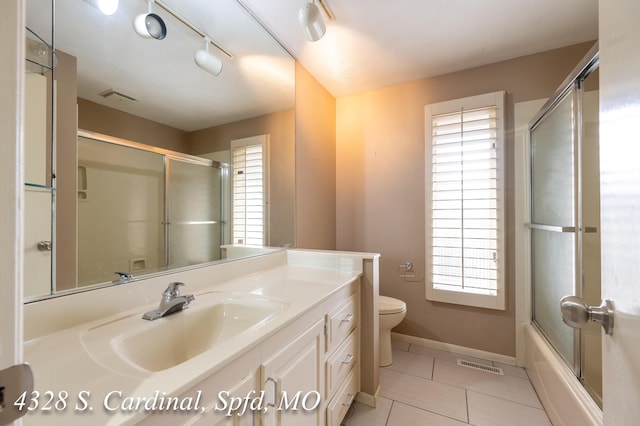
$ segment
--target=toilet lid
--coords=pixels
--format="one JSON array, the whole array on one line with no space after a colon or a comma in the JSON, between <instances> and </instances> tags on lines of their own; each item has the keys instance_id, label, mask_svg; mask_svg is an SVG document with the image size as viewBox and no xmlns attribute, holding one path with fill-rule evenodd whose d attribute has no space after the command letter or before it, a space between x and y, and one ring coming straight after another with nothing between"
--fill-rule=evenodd
<instances>
[{"instance_id":1,"label":"toilet lid","mask_svg":"<svg viewBox=\"0 0 640 426\"><path fill-rule=\"evenodd\" d=\"M406 311L406 303L398 299L390 297L379 295L379 314L387 314L400 313Z\"/></svg>"}]
</instances>

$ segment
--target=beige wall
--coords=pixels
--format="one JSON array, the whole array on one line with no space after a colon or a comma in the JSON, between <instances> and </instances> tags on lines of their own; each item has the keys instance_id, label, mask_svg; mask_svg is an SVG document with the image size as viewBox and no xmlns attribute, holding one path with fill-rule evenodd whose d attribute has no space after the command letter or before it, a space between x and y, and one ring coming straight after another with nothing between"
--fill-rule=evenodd
<instances>
[{"instance_id":1,"label":"beige wall","mask_svg":"<svg viewBox=\"0 0 640 426\"><path fill-rule=\"evenodd\" d=\"M515 354L514 319L514 260L510 254L513 250L513 163L507 164L507 255L508 310L502 312L429 302L424 297L424 107L431 103L499 90L507 90L507 158L513 158L513 103L550 96L556 88L591 45L587 43L459 72L335 99L300 65L296 65L296 113L286 112L186 134L174 129L169 132L156 123L142 123L143 130L118 114L105 111L96 104L79 99L79 127L103 133L115 134L108 128L119 123L125 123L125 131L116 136L195 154L226 149L229 140L258 133L270 133L272 138L295 146L295 172L287 171L275 180L292 182L295 174L295 189L290 186L286 191L295 192L295 213L272 212L272 218L284 223L295 223L295 246L302 248L352 250L382 253L380 293L404 299L408 304L407 318L395 331L407 334L507 355ZM421 282L411 283L402 281L398 275L398 265L412 260ZM272 149L272 155L286 162L290 160L284 150ZM145 135L161 133L164 138L149 140ZM295 136L289 133L291 119L295 121Z\"/></svg>"},{"instance_id":2,"label":"beige wall","mask_svg":"<svg viewBox=\"0 0 640 426\"><path fill-rule=\"evenodd\" d=\"M292 109L193 132L188 135L188 153L197 155L230 149L230 140L265 134L269 134L270 178L270 203L269 226L270 238L269 245L274 246L292 245L295 241L294 232L295 207L294 202L295 178L294 160L295 144L295 111Z\"/></svg>"},{"instance_id":3,"label":"beige wall","mask_svg":"<svg viewBox=\"0 0 640 426\"><path fill-rule=\"evenodd\" d=\"M337 219L337 250L381 252L380 275L380 294L397 297L407 302L408 310L405 320L394 331L414 336L511 356L515 355L515 301L514 225L513 104L517 102L549 97L593 44L582 44L454 73L344 97L337 99L336 145ZM427 104L499 90L507 91L506 115L507 119L506 155L507 289L507 311L490 310L426 301L424 294L425 247L424 190L424 108ZM413 262L420 282L406 282L399 277L398 266L408 261Z\"/></svg>"},{"instance_id":4,"label":"beige wall","mask_svg":"<svg viewBox=\"0 0 640 426\"><path fill-rule=\"evenodd\" d=\"M326 249L336 249L336 100L296 61L296 154L295 158L296 176L296 247L301 248Z\"/></svg>"},{"instance_id":5,"label":"beige wall","mask_svg":"<svg viewBox=\"0 0 640 426\"><path fill-rule=\"evenodd\" d=\"M145 144L180 152L187 152L187 132L111 108L80 98L78 98L78 128L84 130L91 131Z\"/></svg>"},{"instance_id":6,"label":"beige wall","mask_svg":"<svg viewBox=\"0 0 640 426\"><path fill-rule=\"evenodd\" d=\"M3 56L3 63L0 69L0 138L0 224L0 272L0 369L8 368L15 364L23 362L23 339L22 335L23 323L23 306L21 302L23 285L23 201L22 192L24 183L22 162L23 136L23 91L25 67L24 63L25 39L25 2L21 0L11 0L0 3L0 50Z\"/></svg>"},{"instance_id":7,"label":"beige wall","mask_svg":"<svg viewBox=\"0 0 640 426\"><path fill-rule=\"evenodd\" d=\"M56 261L56 290L62 290L76 287L77 266L76 253L76 190L77 172L76 161L77 149L76 145L77 127L77 85L76 58L61 51L56 51L57 65L55 70L56 86L56 209L55 257Z\"/></svg>"}]
</instances>

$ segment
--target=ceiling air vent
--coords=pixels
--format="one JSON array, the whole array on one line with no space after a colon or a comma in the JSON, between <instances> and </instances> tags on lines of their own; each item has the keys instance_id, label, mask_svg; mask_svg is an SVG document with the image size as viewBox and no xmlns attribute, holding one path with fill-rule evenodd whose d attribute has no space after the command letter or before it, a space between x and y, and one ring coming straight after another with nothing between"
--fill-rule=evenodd
<instances>
[{"instance_id":1,"label":"ceiling air vent","mask_svg":"<svg viewBox=\"0 0 640 426\"><path fill-rule=\"evenodd\" d=\"M112 89L110 89L98 94L101 96L110 101L120 103L128 103L137 102L137 99L131 96L117 91Z\"/></svg>"}]
</instances>

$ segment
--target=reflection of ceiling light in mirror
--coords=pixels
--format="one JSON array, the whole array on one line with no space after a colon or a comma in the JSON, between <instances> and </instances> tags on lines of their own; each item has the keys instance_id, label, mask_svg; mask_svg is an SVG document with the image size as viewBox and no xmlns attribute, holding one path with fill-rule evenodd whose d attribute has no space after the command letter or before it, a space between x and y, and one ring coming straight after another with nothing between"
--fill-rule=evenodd
<instances>
[{"instance_id":1,"label":"reflection of ceiling light in mirror","mask_svg":"<svg viewBox=\"0 0 640 426\"><path fill-rule=\"evenodd\" d=\"M86 0L84 1L96 7L105 15L113 15L117 11L118 7L118 0Z\"/></svg>"},{"instance_id":2,"label":"reflection of ceiling light in mirror","mask_svg":"<svg viewBox=\"0 0 640 426\"><path fill-rule=\"evenodd\" d=\"M210 40L205 37L205 49L201 49L196 52L194 59L197 65L204 70L215 76L218 76L222 70L223 64L220 59L209 52L209 46Z\"/></svg>"},{"instance_id":3,"label":"reflection of ceiling light in mirror","mask_svg":"<svg viewBox=\"0 0 640 426\"><path fill-rule=\"evenodd\" d=\"M152 8L153 0L148 0L148 13L138 15L134 20L133 26L137 34L144 38L151 38L161 40L165 38L167 31L165 23L160 16L152 12Z\"/></svg>"},{"instance_id":4,"label":"reflection of ceiling light in mirror","mask_svg":"<svg viewBox=\"0 0 640 426\"><path fill-rule=\"evenodd\" d=\"M118 7L118 0L97 0L98 4L98 6L101 12L106 15L112 15L117 11Z\"/></svg>"},{"instance_id":5,"label":"reflection of ceiling light in mirror","mask_svg":"<svg viewBox=\"0 0 640 426\"><path fill-rule=\"evenodd\" d=\"M307 39L310 41L316 41L322 38L326 32L326 28L319 9L318 6L311 2L305 4L299 9L298 16L299 21Z\"/></svg>"},{"instance_id":6,"label":"reflection of ceiling light in mirror","mask_svg":"<svg viewBox=\"0 0 640 426\"><path fill-rule=\"evenodd\" d=\"M266 87L270 85L278 86L281 90L290 91L294 90L294 78L295 71L290 62L290 57L283 58L270 55L244 55L239 57L237 62L239 69L243 75L247 76L244 81L251 85L255 85L257 90L261 86Z\"/></svg>"},{"instance_id":7,"label":"reflection of ceiling light in mirror","mask_svg":"<svg viewBox=\"0 0 640 426\"><path fill-rule=\"evenodd\" d=\"M134 21L134 28L137 34L144 38L152 38L160 40L166 38L166 26L160 16L153 13L149 13L137 15Z\"/></svg>"}]
</instances>

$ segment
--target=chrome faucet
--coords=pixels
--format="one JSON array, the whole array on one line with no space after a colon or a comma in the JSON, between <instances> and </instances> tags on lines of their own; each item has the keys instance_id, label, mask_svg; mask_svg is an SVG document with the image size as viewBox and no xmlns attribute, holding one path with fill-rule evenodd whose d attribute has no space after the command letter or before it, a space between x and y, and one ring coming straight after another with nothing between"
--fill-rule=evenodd
<instances>
[{"instance_id":1,"label":"chrome faucet","mask_svg":"<svg viewBox=\"0 0 640 426\"><path fill-rule=\"evenodd\" d=\"M195 295L180 295L179 286L184 286L184 283L178 282L171 282L162 294L162 298L160 302L159 308L145 313L143 314L142 318L146 320L155 320L182 310L187 308L191 301L195 300Z\"/></svg>"},{"instance_id":2,"label":"chrome faucet","mask_svg":"<svg viewBox=\"0 0 640 426\"><path fill-rule=\"evenodd\" d=\"M123 272L115 272L113 273L119 276L119 279L115 280L114 280L111 282L117 283L121 282L124 283L129 282L133 280L133 275Z\"/></svg>"}]
</instances>

